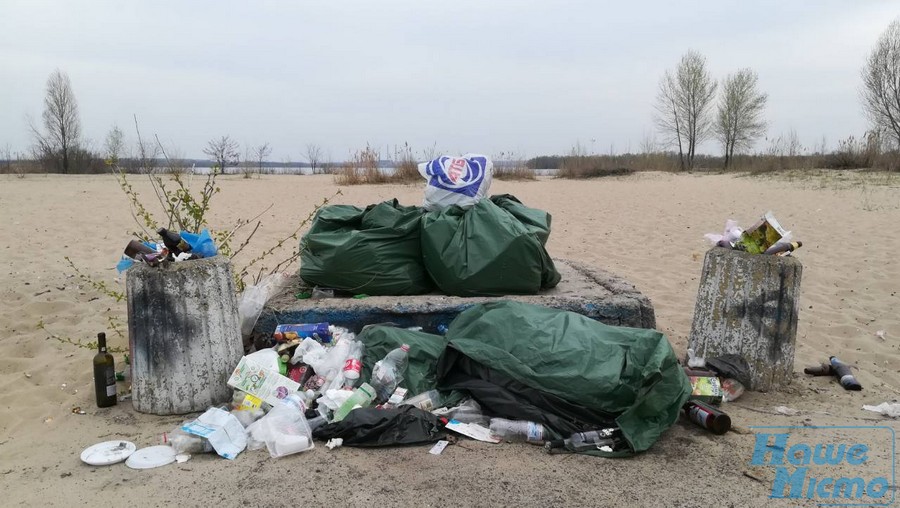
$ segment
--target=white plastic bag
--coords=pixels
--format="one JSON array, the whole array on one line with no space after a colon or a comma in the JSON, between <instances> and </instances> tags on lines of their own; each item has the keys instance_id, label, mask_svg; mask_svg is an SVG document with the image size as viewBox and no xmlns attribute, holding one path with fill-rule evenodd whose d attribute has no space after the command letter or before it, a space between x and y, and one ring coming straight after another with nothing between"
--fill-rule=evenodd
<instances>
[{"instance_id":1,"label":"white plastic bag","mask_svg":"<svg viewBox=\"0 0 900 508\"><path fill-rule=\"evenodd\" d=\"M710 241L712 245L716 245L731 248L736 241L742 236L743 232L742 228L738 227L737 221L729 218L726 222L723 234L708 233L703 236Z\"/></svg>"},{"instance_id":2,"label":"white plastic bag","mask_svg":"<svg viewBox=\"0 0 900 508\"><path fill-rule=\"evenodd\" d=\"M232 460L247 447L247 435L244 427L236 417L228 412L217 408L210 408L195 420L182 426L182 430L190 434L206 438L218 454L224 458Z\"/></svg>"},{"instance_id":3,"label":"white plastic bag","mask_svg":"<svg viewBox=\"0 0 900 508\"><path fill-rule=\"evenodd\" d=\"M288 275L283 273L275 273L267 276L256 285L246 287L241 295L238 310L242 336L247 338L252 331L264 307L268 300L288 284Z\"/></svg>"},{"instance_id":4,"label":"white plastic bag","mask_svg":"<svg viewBox=\"0 0 900 508\"><path fill-rule=\"evenodd\" d=\"M261 448L264 443L273 458L280 457L309 450L314 448L312 433L304 415L305 406L298 395L291 395L283 403L276 406L264 417L250 425L247 430L250 437L250 450Z\"/></svg>"},{"instance_id":5,"label":"white plastic bag","mask_svg":"<svg viewBox=\"0 0 900 508\"><path fill-rule=\"evenodd\" d=\"M473 206L489 193L492 178L493 164L487 156L476 154L467 154L461 157L442 156L431 161L419 164L418 168L420 173L427 181L424 198L424 208L428 211L443 210L455 204L464 208Z\"/></svg>"}]
</instances>

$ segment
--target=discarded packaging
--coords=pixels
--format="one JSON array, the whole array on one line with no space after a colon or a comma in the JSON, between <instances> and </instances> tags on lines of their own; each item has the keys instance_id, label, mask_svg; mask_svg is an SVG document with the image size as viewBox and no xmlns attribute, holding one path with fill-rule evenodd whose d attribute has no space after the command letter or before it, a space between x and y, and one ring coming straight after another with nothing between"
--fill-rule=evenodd
<instances>
[{"instance_id":1,"label":"discarded packaging","mask_svg":"<svg viewBox=\"0 0 900 508\"><path fill-rule=\"evenodd\" d=\"M419 173L428 181L425 189L424 208L429 211L442 210L454 205L464 208L471 207L487 195L492 181L493 163L487 156L470 153L459 157L442 156L431 161L418 164Z\"/></svg>"},{"instance_id":2,"label":"discarded packaging","mask_svg":"<svg viewBox=\"0 0 900 508\"><path fill-rule=\"evenodd\" d=\"M721 383L718 377L712 376L708 377L694 376L689 377L692 388L691 398L694 399L717 405L722 402L724 393Z\"/></svg>"},{"instance_id":3,"label":"discarded packaging","mask_svg":"<svg viewBox=\"0 0 900 508\"><path fill-rule=\"evenodd\" d=\"M771 212L767 212L760 220L750 228L744 231L740 238L735 244L735 248L746 251L751 254L761 254L774 245L791 232L783 229Z\"/></svg>"},{"instance_id":4,"label":"discarded packaging","mask_svg":"<svg viewBox=\"0 0 900 508\"><path fill-rule=\"evenodd\" d=\"M163 445L158 445L140 449L131 454L126 460L125 465L133 469L149 469L163 466L175 462L176 452L172 447Z\"/></svg>"},{"instance_id":5,"label":"discarded packaging","mask_svg":"<svg viewBox=\"0 0 900 508\"><path fill-rule=\"evenodd\" d=\"M864 410L876 412L881 414L887 416L894 418L900 417L900 403L891 403L885 402L877 406L867 405L863 405Z\"/></svg>"},{"instance_id":6,"label":"discarded packaging","mask_svg":"<svg viewBox=\"0 0 900 508\"><path fill-rule=\"evenodd\" d=\"M334 448L341 447L343 444L343 439L339 438L335 438L328 440L325 446L330 450L333 450Z\"/></svg>"},{"instance_id":7,"label":"discarded packaging","mask_svg":"<svg viewBox=\"0 0 900 508\"><path fill-rule=\"evenodd\" d=\"M447 429L476 440L495 444L501 442L500 438L492 435L491 429L475 423L464 423L454 420L450 420L445 427Z\"/></svg>"},{"instance_id":8,"label":"discarded packaging","mask_svg":"<svg viewBox=\"0 0 900 508\"><path fill-rule=\"evenodd\" d=\"M81 460L87 464L95 466L100 466L109 465L121 462L129 458L136 450L135 444L128 441L114 440L95 444L85 449L80 456Z\"/></svg>"},{"instance_id":9,"label":"discarded packaging","mask_svg":"<svg viewBox=\"0 0 900 508\"><path fill-rule=\"evenodd\" d=\"M433 455L440 455L448 445L450 441L443 440L439 440L428 452Z\"/></svg>"},{"instance_id":10,"label":"discarded packaging","mask_svg":"<svg viewBox=\"0 0 900 508\"><path fill-rule=\"evenodd\" d=\"M273 370L256 363L250 356L245 356L240 361L227 383L228 385L257 397L274 406L289 395L300 389L300 384L295 382L288 378L279 374L277 370Z\"/></svg>"},{"instance_id":11,"label":"discarded packaging","mask_svg":"<svg viewBox=\"0 0 900 508\"><path fill-rule=\"evenodd\" d=\"M250 426L247 430L253 441L264 442L271 456L276 458L301 452L314 448L311 431L304 415L306 408L299 394L294 394L287 398L284 402L274 406L268 414Z\"/></svg>"},{"instance_id":12,"label":"discarded packaging","mask_svg":"<svg viewBox=\"0 0 900 508\"><path fill-rule=\"evenodd\" d=\"M281 324L277 325L272 337L276 340L283 341L297 338L301 339L318 337L318 341L322 343L331 343L331 335L329 331L329 324L325 322L323 323L295 324Z\"/></svg>"},{"instance_id":13,"label":"discarded packaging","mask_svg":"<svg viewBox=\"0 0 900 508\"><path fill-rule=\"evenodd\" d=\"M232 460L247 447L247 437L244 427L236 417L230 413L218 408L210 408L194 421L182 426L182 431L207 439L218 454L227 459Z\"/></svg>"}]
</instances>

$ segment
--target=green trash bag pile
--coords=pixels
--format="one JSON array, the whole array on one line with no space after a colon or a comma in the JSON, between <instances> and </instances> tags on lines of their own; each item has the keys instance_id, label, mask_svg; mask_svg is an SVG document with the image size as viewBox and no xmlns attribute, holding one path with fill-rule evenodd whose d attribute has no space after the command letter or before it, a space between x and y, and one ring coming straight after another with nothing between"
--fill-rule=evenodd
<instances>
[{"instance_id":1,"label":"green trash bag pile","mask_svg":"<svg viewBox=\"0 0 900 508\"><path fill-rule=\"evenodd\" d=\"M405 343L410 345L410 358L403 386L410 390L410 396L436 388L441 391L443 404L449 406L465 395L473 397L488 415L541 423L558 437L567 437L573 433L599 428L619 427L628 447L614 452L590 451L596 455L627 455L647 450L676 420L691 391L690 385L665 335L653 330L609 326L575 313L511 301L475 305L461 314L450 324L446 336L439 336L387 326L368 326L358 337L366 346L364 374L389 351Z\"/></svg>"},{"instance_id":2,"label":"green trash bag pile","mask_svg":"<svg viewBox=\"0 0 900 508\"><path fill-rule=\"evenodd\" d=\"M400 206L396 199L363 209L345 205L326 206L319 210L308 233L301 240L301 276L306 283L351 292L372 295L410 295L430 292L435 285L445 294L457 296L499 296L511 294L533 294L556 286L561 278L545 248L550 232L551 215L546 212L528 207L509 194L480 200L474 207L468 209L452 206L444 210L425 213L422 208Z\"/></svg>"},{"instance_id":3,"label":"green trash bag pile","mask_svg":"<svg viewBox=\"0 0 900 508\"><path fill-rule=\"evenodd\" d=\"M420 243L420 222L423 210L418 207L400 205L396 199L369 206L365 209L347 205L334 205L321 208L317 213L310 229L300 240L301 257L300 276L308 284L341 290L356 294L381 295L411 295L429 293L433 288L433 284L423 264Z\"/></svg>"}]
</instances>

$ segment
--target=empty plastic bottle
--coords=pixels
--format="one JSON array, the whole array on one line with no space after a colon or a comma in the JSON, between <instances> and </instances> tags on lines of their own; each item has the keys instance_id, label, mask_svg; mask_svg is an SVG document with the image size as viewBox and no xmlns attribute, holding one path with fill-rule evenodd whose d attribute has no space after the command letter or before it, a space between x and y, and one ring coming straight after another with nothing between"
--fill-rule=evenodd
<instances>
[{"instance_id":1,"label":"empty plastic bottle","mask_svg":"<svg viewBox=\"0 0 900 508\"><path fill-rule=\"evenodd\" d=\"M549 452L554 449L564 448L569 451L578 452L600 449L607 446L611 452L616 443L616 436L618 429L612 428L582 432L573 434L568 439L549 441L545 443L545 450Z\"/></svg>"},{"instance_id":2,"label":"empty plastic bottle","mask_svg":"<svg viewBox=\"0 0 900 508\"><path fill-rule=\"evenodd\" d=\"M367 383L363 383L335 412L333 416L333 422L342 421L355 407L366 407L371 404L375 397L375 391L373 387Z\"/></svg>"},{"instance_id":3,"label":"empty plastic bottle","mask_svg":"<svg viewBox=\"0 0 900 508\"><path fill-rule=\"evenodd\" d=\"M362 363L361 361L363 350L363 346L361 342L357 341L350 342L350 348L349 353L343 367L343 375L347 385L352 386L359 379L362 367Z\"/></svg>"},{"instance_id":4,"label":"empty plastic bottle","mask_svg":"<svg viewBox=\"0 0 900 508\"><path fill-rule=\"evenodd\" d=\"M376 363L372 372L371 385L375 390L378 401L386 401L391 395L403 379L407 367L409 346L404 344L399 348L395 349L388 353L384 358Z\"/></svg>"},{"instance_id":5,"label":"empty plastic bottle","mask_svg":"<svg viewBox=\"0 0 900 508\"><path fill-rule=\"evenodd\" d=\"M492 435L503 440L511 442L526 442L534 444L543 444L545 435L545 430L542 424L534 422L526 421L511 420L500 418L492 418L490 421L490 430Z\"/></svg>"}]
</instances>

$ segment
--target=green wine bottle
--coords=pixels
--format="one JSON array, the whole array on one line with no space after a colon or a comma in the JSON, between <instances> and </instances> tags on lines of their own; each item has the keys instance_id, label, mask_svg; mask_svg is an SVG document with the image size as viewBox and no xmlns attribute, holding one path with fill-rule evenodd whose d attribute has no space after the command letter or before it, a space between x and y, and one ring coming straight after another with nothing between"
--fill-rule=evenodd
<instances>
[{"instance_id":1,"label":"green wine bottle","mask_svg":"<svg viewBox=\"0 0 900 508\"><path fill-rule=\"evenodd\" d=\"M116 381L114 359L112 355L107 352L106 339L106 334L102 332L98 334L98 341L99 353L93 357L95 391L97 406L101 408L113 406L117 404L116 390Z\"/></svg>"}]
</instances>

